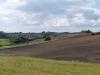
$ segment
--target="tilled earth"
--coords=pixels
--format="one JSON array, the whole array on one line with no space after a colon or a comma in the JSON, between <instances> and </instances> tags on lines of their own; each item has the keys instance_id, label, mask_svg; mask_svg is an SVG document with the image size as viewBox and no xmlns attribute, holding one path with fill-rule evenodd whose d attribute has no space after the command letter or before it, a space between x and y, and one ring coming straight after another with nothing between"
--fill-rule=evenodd
<instances>
[{"instance_id":1,"label":"tilled earth","mask_svg":"<svg viewBox=\"0 0 100 75\"><path fill-rule=\"evenodd\" d=\"M100 35L93 36L91 35L77 35L73 36L67 37L62 37L55 40L50 41L45 43L37 44L32 45L28 46L15 48L5 49L1 49L0 51L0 55L16 55L27 56L36 57L50 59L63 60L72 61L76 61L89 62L100 63Z\"/></svg>"}]
</instances>

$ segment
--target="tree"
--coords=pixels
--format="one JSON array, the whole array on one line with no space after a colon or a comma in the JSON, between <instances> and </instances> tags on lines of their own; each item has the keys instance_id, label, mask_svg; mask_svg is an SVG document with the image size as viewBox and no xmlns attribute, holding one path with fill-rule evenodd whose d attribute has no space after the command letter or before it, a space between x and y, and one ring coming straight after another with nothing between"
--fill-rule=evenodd
<instances>
[{"instance_id":1,"label":"tree","mask_svg":"<svg viewBox=\"0 0 100 75\"><path fill-rule=\"evenodd\" d=\"M42 32L43 37L45 41L47 41L51 40L51 38L48 33L44 31L45 32Z\"/></svg>"}]
</instances>

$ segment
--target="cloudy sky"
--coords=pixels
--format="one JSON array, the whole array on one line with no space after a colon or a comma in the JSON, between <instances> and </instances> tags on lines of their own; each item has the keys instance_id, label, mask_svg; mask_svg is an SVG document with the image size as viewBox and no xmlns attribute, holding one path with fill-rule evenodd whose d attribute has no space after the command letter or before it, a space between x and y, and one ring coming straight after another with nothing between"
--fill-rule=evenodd
<instances>
[{"instance_id":1,"label":"cloudy sky","mask_svg":"<svg viewBox=\"0 0 100 75\"><path fill-rule=\"evenodd\" d=\"M0 31L11 32L35 32L48 31L63 32L68 31L72 32L77 31L88 29L90 29L94 31L99 31L100 29L100 0L0 0Z\"/></svg>"}]
</instances>

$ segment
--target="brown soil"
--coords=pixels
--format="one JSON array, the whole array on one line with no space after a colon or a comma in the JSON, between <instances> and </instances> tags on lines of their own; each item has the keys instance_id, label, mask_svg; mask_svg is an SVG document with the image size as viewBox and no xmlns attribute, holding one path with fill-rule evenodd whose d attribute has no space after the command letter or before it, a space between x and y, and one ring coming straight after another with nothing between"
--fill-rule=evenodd
<instances>
[{"instance_id":1,"label":"brown soil","mask_svg":"<svg viewBox=\"0 0 100 75\"><path fill-rule=\"evenodd\" d=\"M16 48L6 49L0 50L0 54L3 55L19 55L28 56L35 57L51 59L62 60L70 60L75 61L90 62L100 63L100 35L93 36L88 34L89 35L83 34L79 35L77 35L66 37L62 37L58 39L52 41L46 42L48 43L37 44L29 46L22 47Z\"/></svg>"}]
</instances>

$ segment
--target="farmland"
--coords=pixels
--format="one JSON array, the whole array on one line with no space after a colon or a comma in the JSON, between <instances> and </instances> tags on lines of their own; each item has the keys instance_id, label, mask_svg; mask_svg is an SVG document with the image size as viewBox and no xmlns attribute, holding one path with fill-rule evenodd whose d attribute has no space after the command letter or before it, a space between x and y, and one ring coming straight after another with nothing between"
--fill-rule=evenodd
<instances>
[{"instance_id":1,"label":"farmland","mask_svg":"<svg viewBox=\"0 0 100 75\"><path fill-rule=\"evenodd\" d=\"M100 63L100 59L99 61L100 57L100 35L93 36L91 35L84 34L80 35L76 35L67 37L68 36L62 37L54 40L50 40L52 41L37 44L27 45L23 47L18 47L6 49L1 49L0 52L1 54L6 55L6 54L9 55L18 55L32 57L36 57L49 59L64 60L71 61L75 60L73 61L78 61L89 62Z\"/></svg>"}]
</instances>

